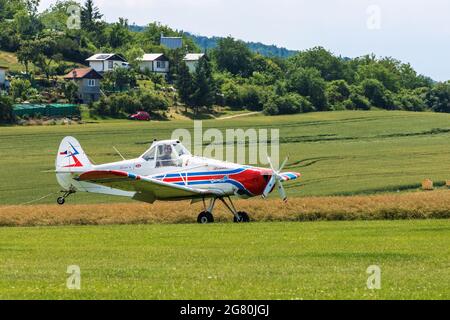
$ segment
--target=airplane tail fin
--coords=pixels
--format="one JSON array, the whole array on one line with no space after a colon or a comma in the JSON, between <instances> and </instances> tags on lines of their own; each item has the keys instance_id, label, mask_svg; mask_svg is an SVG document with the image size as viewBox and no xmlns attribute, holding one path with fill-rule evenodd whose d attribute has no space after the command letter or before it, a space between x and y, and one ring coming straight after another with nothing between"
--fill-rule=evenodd
<instances>
[{"instance_id":1,"label":"airplane tail fin","mask_svg":"<svg viewBox=\"0 0 450 320\"><path fill-rule=\"evenodd\" d=\"M87 156L81 147L80 143L74 138L69 136L64 138L61 142L58 151L55 163L57 173L58 172L83 172L90 169L92 165Z\"/></svg>"}]
</instances>

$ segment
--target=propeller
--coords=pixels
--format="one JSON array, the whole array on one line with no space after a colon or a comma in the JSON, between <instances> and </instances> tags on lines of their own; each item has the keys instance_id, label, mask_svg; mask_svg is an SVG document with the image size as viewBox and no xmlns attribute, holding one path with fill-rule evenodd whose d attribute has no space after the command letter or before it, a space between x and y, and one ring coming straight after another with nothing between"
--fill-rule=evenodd
<instances>
[{"instance_id":1,"label":"propeller","mask_svg":"<svg viewBox=\"0 0 450 320\"><path fill-rule=\"evenodd\" d=\"M278 170L275 170L272 164L270 157L268 157L268 161L271 169L272 171L272 175L268 183L263 192L262 197L266 198L274 187L276 184L279 194L283 201L286 201L287 199L286 193L284 188L282 184L283 179L281 175L280 174L288 160L288 156L285 159Z\"/></svg>"}]
</instances>

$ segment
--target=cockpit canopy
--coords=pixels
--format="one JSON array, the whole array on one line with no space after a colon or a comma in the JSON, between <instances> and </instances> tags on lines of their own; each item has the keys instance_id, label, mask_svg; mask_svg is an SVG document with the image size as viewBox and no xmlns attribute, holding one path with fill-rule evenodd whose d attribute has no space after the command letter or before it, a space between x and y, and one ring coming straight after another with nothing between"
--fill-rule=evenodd
<instances>
[{"instance_id":1,"label":"cockpit canopy","mask_svg":"<svg viewBox=\"0 0 450 320\"><path fill-rule=\"evenodd\" d=\"M177 140L168 140L166 141L154 142L148 151L147 151L140 157L147 161L155 161L155 167L166 167L175 166L179 167L182 166L182 156L191 155L189 151Z\"/></svg>"}]
</instances>

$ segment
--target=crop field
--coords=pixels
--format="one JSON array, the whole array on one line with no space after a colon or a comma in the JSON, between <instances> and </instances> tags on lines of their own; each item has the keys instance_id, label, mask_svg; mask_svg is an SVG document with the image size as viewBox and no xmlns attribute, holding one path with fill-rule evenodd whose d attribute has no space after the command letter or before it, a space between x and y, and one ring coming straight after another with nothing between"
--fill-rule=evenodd
<instances>
[{"instance_id":1,"label":"crop field","mask_svg":"<svg viewBox=\"0 0 450 320\"><path fill-rule=\"evenodd\" d=\"M289 196L317 196L367 194L383 192L412 191L418 190L423 179L430 178L440 187L450 178L450 114L375 111L365 112L351 111L318 113L273 117L260 116L242 117L226 120L203 120L203 128L217 128L222 131L231 128L280 129L280 159L289 154L290 158L286 170L302 172L303 178L286 185ZM21 204L59 190L53 173L55 156L60 140L67 135L73 135L78 139L86 152L95 163L121 160L112 147L116 146L126 158L136 157L145 151L154 139L168 139L175 128L193 129L192 121L167 121L143 123L118 120L114 121L95 121L82 125L70 125L15 127L0 127L0 205L11 204ZM68 200L72 204L122 202L126 200L101 195L77 194ZM54 203L54 197L49 197L37 203Z\"/></svg>"},{"instance_id":2,"label":"crop field","mask_svg":"<svg viewBox=\"0 0 450 320\"><path fill-rule=\"evenodd\" d=\"M85 124L44 126L0 127L0 299L330 299L450 299L450 191L445 185L450 178L450 114L375 111L355 112L318 113L275 117L255 116L203 121L203 129L280 129L280 158L291 155L286 170L303 173L302 179L284 184L290 198L286 205L274 194L269 200L255 199L237 201L238 209L248 211L254 223L232 224L230 215L220 204L214 213L218 224L198 225L194 221L201 208L199 203L189 206L189 202L144 204L102 195L78 194L69 197L64 206L56 206L55 201L59 189L53 171L57 148L63 136L74 135L95 164L120 160L112 146L116 146L126 158L136 157L145 151L154 139L168 139L175 128L193 129L192 121L131 122L124 120L90 120ZM66 286L68 265L78 265L81 271L81 290L69 290ZM373 264L381 268L381 290L367 289L367 268ZM420 191L421 182L428 177L435 182L435 191Z\"/></svg>"},{"instance_id":3,"label":"crop field","mask_svg":"<svg viewBox=\"0 0 450 320\"><path fill-rule=\"evenodd\" d=\"M409 220L404 221L288 222L201 225L191 224L179 225L99 226L3 228L0 233L0 299L247 299L450 299L450 263L450 220ZM68 265L78 265L81 271L81 290L69 290L66 286ZM365 272L371 264L381 268L381 290L369 290L366 285L369 275Z\"/></svg>"}]
</instances>

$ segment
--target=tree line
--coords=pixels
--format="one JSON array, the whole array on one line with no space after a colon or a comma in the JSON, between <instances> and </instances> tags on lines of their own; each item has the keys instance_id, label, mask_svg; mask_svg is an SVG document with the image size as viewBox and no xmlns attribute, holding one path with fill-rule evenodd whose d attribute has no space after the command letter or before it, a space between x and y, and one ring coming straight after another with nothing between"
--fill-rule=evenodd
<instances>
[{"instance_id":1,"label":"tree line","mask_svg":"<svg viewBox=\"0 0 450 320\"><path fill-rule=\"evenodd\" d=\"M42 13L36 11L40 0L0 0L0 49L15 52L31 79L12 82L11 97L17 100L40 96L34 79L38 76L49 81L68 72L77 63L85 63L85 59L94 53L111 52L123 55L130 63L131 70L117 70L106 76L102 86L108 94L97 103L90 106L93 111L114 116L140 108L151 111L165 110L171 105L181 103L195 113L211 110L214 105L229 106L233 108L262 111L271 115L319 111L346 110L367 110L374 108L393 110L450 112L450 82L437 82L416 72L411 65L389 57L379 57L368 55L351 59L339 56L321 47L317 47L299 52L286 58L264 56L251 50L247 44L231 37L217 39L216 46L206 52L194 72L190 72L183 60L185 52L202 52L189 35L154 22L141 29L129 25L127 20L122 18L113 23L106 23L93 0L86 0L80 8L79 28L71 28L67 21L72 18L68 8L79 3L72 1L58 1ZM140 71L137 65L138 57L151 52L162 52L169 58L171 67L167 79ZM170 50L159 45L161 32L167 36L183 36L184 47L180 49ZM69 101L76 90L69 85L63 85L61 91ZM150 104L144 104L144 97L149 97ZM116 107L120 105L129 105L133 107ZM124 91L133 92L127 95Z\"/></svg>"}]
</instances>

